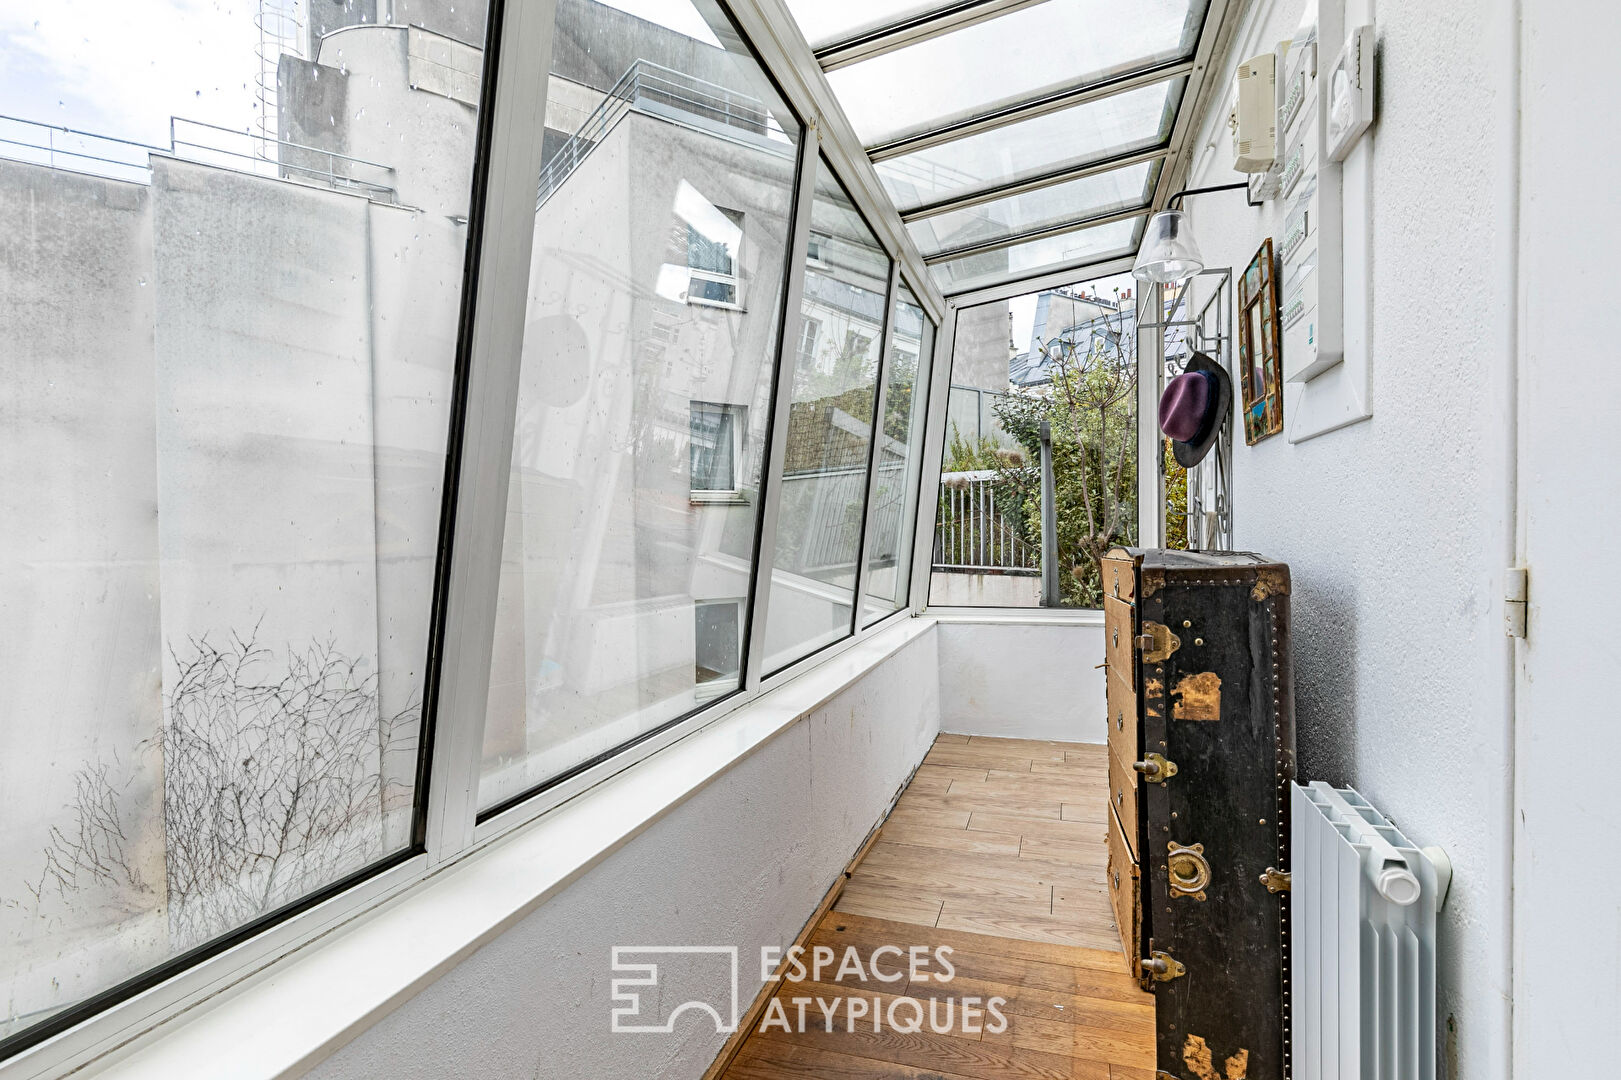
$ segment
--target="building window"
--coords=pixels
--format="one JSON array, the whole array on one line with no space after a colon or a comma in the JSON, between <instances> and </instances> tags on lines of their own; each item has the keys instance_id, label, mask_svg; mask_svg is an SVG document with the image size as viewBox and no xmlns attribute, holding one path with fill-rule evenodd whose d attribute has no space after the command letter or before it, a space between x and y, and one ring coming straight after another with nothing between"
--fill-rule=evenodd
<instances>
[{"instance_id":1,"label":"building window","mask_svg":"<svg viewBox=\"0 0 1621 1080\"><path fill-rule=\"evenodd\" d=\"M808 317L803 318L797 354L800 364L809 364L814 360L815 352L819 341L822 325L820 320Z\"/></svg>"},{"instance_id":2,"label":"building window","mask_svg":"<svg viewBox=\"0 0 1621 1080\"><path fill-rule=\"evenodd\" d=\"M740 673L741 629L743 622L743 598L738 598L696 600L694 604L695 660L694 674L698 696L702 698L709 694L728 691L736 685Z\"/></svg>"},{"instance_id":3,"label":"building window","mask_svg":"<svg viewBox=\"0 0 1621 1080\"><path fill-rule=\"evenodd\" d=\"M831 242L831 237L821 233L811 232L807 244L807 265L817 268L827 268L826 253L827 245Z\"/></svg>"},{"instance_id":4,"label":"building window","mask_svg":"<svg viewBox=\"0 0 1621 1080\"><path fill-rule=\"evenodd\" d=\"M714 206L724 227L711 227L707 231L689 220L687 229L688 303L741 309L740 286L736 267L742 232L743 213Z\"/></svg>"},{"instance_id":5,"label":"building window","mask_svg":"<svg viewBox=\"0 0 1621 1080\"><path fill-rule=\"evenodd\" d=\"M739 482L745 407L740 405L693 401L691 405L690 436L690 456L691 494L696 501L730 501L742 498Z\"/></svg>"}]
</instances>

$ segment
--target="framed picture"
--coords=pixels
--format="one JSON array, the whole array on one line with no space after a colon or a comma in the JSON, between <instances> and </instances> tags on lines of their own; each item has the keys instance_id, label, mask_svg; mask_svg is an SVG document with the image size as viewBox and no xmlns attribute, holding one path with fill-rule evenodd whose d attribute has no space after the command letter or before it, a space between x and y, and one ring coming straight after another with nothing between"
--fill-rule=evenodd
<instances>
[{"instance_id":1,"label":"framed picture","mask_svg":"<svg viewBox=\"0 0 1621 1080\"><path fill-rule=\"evenodd\" d=\"M1272 240L1267 237L1246 269L1238 285L1238 364L1242 387L1244 432L1247 444L1252 445L1283 430L1280 328Z\"/></svg>"}]
</instances>

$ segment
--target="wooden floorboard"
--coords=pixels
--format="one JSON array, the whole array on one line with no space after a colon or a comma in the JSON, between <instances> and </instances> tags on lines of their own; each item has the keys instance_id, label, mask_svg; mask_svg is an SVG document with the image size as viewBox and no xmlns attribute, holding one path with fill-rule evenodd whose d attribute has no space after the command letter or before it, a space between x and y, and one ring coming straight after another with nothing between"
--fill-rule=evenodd
<instances>
[{"instance_id":1,"label":"wooden floorboard","mask_svg":"<svg viewBox=\"0 0 1621 1080\"><path fill-rule=\"evenodd\" d=\"M809 949L842 959L851 948L864 961L887 945L885 981L870 971L837 973L832 965L800 982L785 980L773 988L790 1030L768 1022L752 1032L724 1074L725 1080L1138 1080L1153 1077L1154 1001L1124 969L1106 885L1107 748L1100 745L941 735L833 906L806 938ZM853 999L911 1018L910 1002L934 1008L1000 997L1001 1025L984 1015L967 1024L960 1011L946 1024L938 1010L916 1033L873 1021ZM906 949L948 949L954 977L944 982L907 970Z\"/></svg>"}]
</instances>

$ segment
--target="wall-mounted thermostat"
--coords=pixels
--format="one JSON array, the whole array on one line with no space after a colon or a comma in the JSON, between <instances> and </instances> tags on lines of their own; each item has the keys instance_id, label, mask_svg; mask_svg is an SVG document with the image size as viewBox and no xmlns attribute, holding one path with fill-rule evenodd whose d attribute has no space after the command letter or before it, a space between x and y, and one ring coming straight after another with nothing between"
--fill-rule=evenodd
<instances>
[{"instance_id":1,"label":"wall-mounted thermostat","mask_svg":"<svg viewBox=\"0 0 1621 1080\"><path fill-rule=\"evenodd\" d=\"M1374 35L1372 26L1365 24L1353 28L1328 73L1325 131L1328 157L1333 161L1343 161L1359 138L1372 123L1374 107Z\"/></svg>"},{"instance_id":2,"label":"wall-mounted thermostat","mask_svg":"<svg viewBox=\"0 0 1621 1080\"><path fill-rule=\"evenodd\" d=\"M1277 154L1276 55L1269 52L1247 60L1238 67L1236 102L1230 121L1233 139L1234 170L1244 173L1261 173L1271 169Z\"/></svg>"}]
</instances>

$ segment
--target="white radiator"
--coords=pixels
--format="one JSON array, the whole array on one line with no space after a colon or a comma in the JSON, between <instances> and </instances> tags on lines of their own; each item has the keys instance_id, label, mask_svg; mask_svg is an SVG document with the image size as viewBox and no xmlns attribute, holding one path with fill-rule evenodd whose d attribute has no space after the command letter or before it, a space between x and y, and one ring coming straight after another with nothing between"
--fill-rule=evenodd
<instances>
[{"instance_id":1,"label":"white radiator","mask_svg":"<svg viewBox=\"0 0 1621 1080\"><path fill-rule=\"evenodd\" d=\"M1295 1080L1434 1080L1436 1073L1436 916L1450 881L1450 866L1440 848L1419 849L1354 790L1314 782L1308 787L1292 784L1291 918L1292 1074Z\"/></svg>"}]
</instances>

